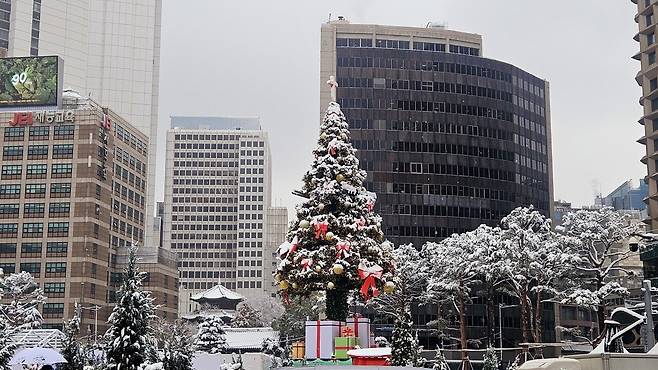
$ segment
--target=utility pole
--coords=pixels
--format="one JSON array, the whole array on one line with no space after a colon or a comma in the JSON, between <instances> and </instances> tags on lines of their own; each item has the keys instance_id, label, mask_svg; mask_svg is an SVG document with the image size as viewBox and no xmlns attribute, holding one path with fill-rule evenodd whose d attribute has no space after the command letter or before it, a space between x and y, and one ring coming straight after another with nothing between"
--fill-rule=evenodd
<instances>
[{"instance_id":1,"label":"utility pole","mask_svg":"<svg viewBox=\"0 0 658 370\"><path fill-rule=\"evenodd\" d=\"M643 280L644 300L644 304L646 317L645 334L645 352L649 352L656 344L654 330L654 325L652 313L651 280Z\"/></svg>"},{"instance_id":2,"label":"utility pole","mask_svg":"<svg viewBox=\"0 0 658 370\"><path fill-rule=\"evenodd\" d=\"M503 352L503 347L502 318L502 311L503 303L499 303L499 340L500 356L500 360L502 364Z\"/></svg>"}]
</instances>

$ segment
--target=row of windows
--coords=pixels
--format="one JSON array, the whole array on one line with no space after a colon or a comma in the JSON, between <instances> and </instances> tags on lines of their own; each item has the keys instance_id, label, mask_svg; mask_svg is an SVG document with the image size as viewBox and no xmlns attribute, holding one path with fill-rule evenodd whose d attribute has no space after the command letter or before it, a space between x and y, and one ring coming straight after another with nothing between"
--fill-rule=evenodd
<instances>
[{"instance_id":1,"label":"row of windows","mask_svg":"<svg viewBox=\"0 0 658 370\"><path fill-rule=\"evenodd\" d=\"M483 127L472 125L464 125L449 123L441 123L429 121L397 121L358 119L350 121L351 129L374 129L404 131L429 132L446 133L453 134L474 136L496 138L494 139L512 141L512 133L508 131L499 129Z\"/></svg>"},{"instance_id":2,"label":"row of windows","mask_svg":"<svg viewBox=\"0 0 658 370\"><path fill-rule=\"evenodd\" d=\"M145 177L146 173L146 164L136 158L126 151L125 151L118 147L115 147L114 150L115 151L114 158L115 161L119 161L128 166L132 169L138 171L138 173Z\"/></svg>"},{"instance_id":3,"label":"row of windows","mask_svg":"<svg viewBox=\"0 0 658 370\"><path fill-rule=\"evenodd\" d=\"M48 222L48 236L67 236L69 231L69 222ZM44 223L23 223L22 227L23 235L30 234L42 234L44 229ZM0 224L0 234L16 234L18 231L18 223L8 223L6 224Z\"/></svg>"},{"instance_id":4,"label":"row of windows","mask_svg":"<svg viewBox=\"0 0 658 370\"><path fill-rule=\"evenodd\" d=\"M114 122L113 126L115 133L115 137L119 138L122 141L129 145L143 155L147 155L147 144L133 134L127 130L121 125L115 122Z\"/></svg>"},{"instance_id":5,"label":"row of windows","mask_svg":"<svg viewBox=\"0 0 658 370\"><path fill-rule=\"evenodd\" d=\"M237 203L237 198L233 197L173 197L173 203L193 203L197 202L204 203L227 204Z\"/></svg>"},{"instance_id":6,"label":"row of windows","mask_svg":"<svg viewBox=\"0 0 658 370\"><path fill-rule=\"evenodd\" d=\"M173 189L173 194L222 194L226 195L237 194L237 189L233 188L204 187L199 188L197 187L177 187Z\"/></svg>"},{"instance_id":7,"label":"row of windows","mask_svg":"<svg viewBox=\"0 0 658 370\"><path fill-rule=\"evenodd\" d=\"M61 203L49 203L49 212L51 216L64 216L65 213L67 216L70 211L70 203L66 202ZM43 214L45 210L45 203L24 203L24 216L29 217L35 214ZM18 216L20 207L20 204L0 204L0 216Z\"/></svg>"},{"instance_id":8,"label":"row of windows","mask_svg":"<svg viewBox=\"0 0 658 370\"><path fill-rule=\"evenodd\" d=\"M499 149L483 147L456 144L436 143L404 142L399 141L390 143L392 151L409 152L434 153L447 154L455 154L459 155L472 156L510 161L514 160L514 152Z\"/></svg>"},{"instance_id":9,"label":"row of windows","mask_svg":"<svg viewBox=\"0 0 658 370\"><path fill-rule=\"evenodd\" d=\"M236 243L226 242L216 243L198 242L200 243L171 243L172 249L205 249L203 250L210 249L236 249L237 245ZM230 256L230 251L227 258L235 258L235 255ZM262 243L260 243L260 247L262 247ZM178 254L180 259L180 251Z\"/></svg>"},{"instance_id":10,"label":"row of windows","mask_svg":"<svg viewBox=\"0 0 658 370\"><path fill-rule=\"evenodd\" d=\"M64 276L66 272L66 262L47 262L45 265L47 277L50 275ZM29 262L25 263L21 263L19 266L21 272L28 272L35 276L39 277L41 270L41 263L37 262ZM16 267L16 263L0 263L0 268L6 273L15 273Z\"/></svg>"},{"instance_id":11,"label":"row of windows","mask_svg":"<svg viewBox=\"0 0 658 370\"><path fill-rule=\"evenodd\" d=\"M222 234L204 233L183 234L171 233L171 240L236 240L238 235L231 233L220 233Z\"/></svg>"},{"instance_id":12,"label":"row of windows","mask_svg":"<svg viewBox=\"0 0 658 370\"><path fill-rule=\"evenodd\" d=\"M231 150L238 149L239 145L235 143L182 143L176 142L174 145L174 149L184 149L205 150ZM225 154L235 154L233 153L222 153ZM180 135L176 135L177 137Z\"/></svg>"},{"instance_id":13,"label":"row of windows","mask_svg":"<svg viewBox=\"0 0 658 370\"><path fill-rule=\"evenodd\" d=\"M442 164L411 162L392 162L392 172L408 173L429 174L450 175L476 177L487 178L506 181L514 181L515 177L513 172L503 170L469 166Z\"/></svg>"},{"instance_id":14,"label":"row of windows","mask_svg":"<svg viewBox=\"0 0 658 370\"><path fill-rule=\"evenodd\" d=\"M471 105L449 103L428 101L404 100L391 100L391 109L407 111L423 111L428 112L461 114L480 117L494 118L500 120L512 122L513 120L513 114L507 111L489 107L483 107Z\"/></svg>"},{"instance_id":15,"label":"row of windows","mask_svg":"<svg viewBox=\"0 0 658 370\"><path fill-rule=\"evenodd\" d=\"M70 139L74 136L75 125L57 125L53 127L53 140ZM33 126L29 128L29 133L28 138L31 140L48 140L50 137L50 126ZM23 127L6 127L4 130L4 141L20 141L24 140L25 128Z\"/></svg>"},{"instance_id":16,"label":"row of windows","mask_svg":"<svg viewBox=\"0 0 658 370\"><path fill-rule=\"evenodd\" d=\"M219 225L197 224L174 224L172 226L172 230L188 231L189 230L207 230L211 231L216 230L229 231L238 229L237 225L233 224L226 225L224 224Z\"/></svg>"},{"instance_id":17,"label":"row of windows","mask_svg":"<svg viewBox=\"0 0 658 370\"><path fill-rule=\"evenodd\" d=\"M430 216L464 218L470 218L488 220L497 220L504 215L494 209L456 206L434 205L420 205L398 204L391 204L391 214Z\"/></svg>"},{"instance_id":18,"label":"row of windows","mask_svg":"<svg viewBox=\"0 0 658 370\"><path fill-rule=\"evenodd\" d=\"M236 185L238 180L234 179L180 179L176 178L172 180L174 185L230 185Z\"/></svg>"},{"instance_id":19,"label":"row of windows","mask_svg":"<svg viewBox=\"0 0 658 370\"><path fill-rule=\"evenodd\" d=\"M2 184L0 187L0 199L16 199L20 198L21 190L21 184ZM54 198L69 197L71 192L71 183L53 183L50 185L51 193L51 197ZM45 197L46 191L46 184L26 184L25 191L25 198L41 198Z\"/></svg>"},{"instance_id":20,"label":"row of windows","mask_svg":"<svg viewBox=\"0 0 658 370\"><path fill-rule=\"evenodd\" d=\"M51 256L56 255L54 256L66 255L68 248L68 244L65 242L46 242L46 251L47 255ZM42 254L42 242L30 242L28 243L21 243L21 254ZM17 251L17 243L0 243L0 255L15 255Z\"/></svg>"},{"instance_id":21,"label":"row of windows","mask_svg":"<svg viewBox=\"0 0 658 370\"><path fill-rule=\"evenodd\" d=\"M47 159L49 154L49 145L28 145L28 155L27 159ZM21 144L20 146L3 146L3 160L18 160L23 159L24 148ZM72 158L73 156L73 144L55 144L53 147L53 159Z\"/></svg>"},{"instance_id":22,"label":"row of windows","mask_svg":"<svg viewBox=\"0 0 658 370\"><path fill-rule=\"evenodd\" d=\"M336 48L373 48L373 40L370 38L336 38ZM375 39L375 48L396 49L410 49L410 42L403 40ZM417 50L437 52L446 52L446 45L441 43L425 42L413 42L413 49ZM475 48L455 45L449 45L449 49L450 53L455 53L468 55L479 56L479 49Z\"/></svg>"},{"instance_id":23,"label":"row of windows","mask_svg":"<svg viewBox=\"0 0 658 370\"><path fill-rule=\"evenodd\" d=\"M476 76L512 83L512 75L509 73L490 68L457 63L432 61L410 60L405 58L367 57L337 57L337 67L360 68L371 68L394 69L442 72Z\"/></svg>"},{"instance_id":24,"label":"row of windows","mask_svg":"<svg viewBox=\"0 0 658 370\"><path fill-rule=\"evenodd\" d=\"M233 158L238 158L238 153L234 152L192 152L188 151L180 152L176 151L174 154L174 158Z\"/></svg>"},{"instance_id":25,"label":"row of windows","mask_svg":"<svg viewBox=\"0 0 658 370\"><path fill-rule=\"evenodd\" d=\"M128 199L134 204L141 206L144 206L145 198L137 192L117 182L113 182L114 193Z\"/></svg>"},{"instance_id":26,"label":"row of windows","mask_svg":"<svg viewBox=\"0 0 658 370\"><path fill-rule=\"evenodd\" d=\"M238 161L174 161L174 168L179 167L193 167L197 168L201 167L212 168L231 168L238 167Z\"/></svg>"},{"instance_id":27,"label":"row of windows","mask_svg":"<svg viewBox=\"0 0 658 370\"><path fill-rule=\"evenodd\" d=\"M73 165L70 163L56 163L51 165L51 173L53 178L69 177L72 173ZM26 172L27 178L44 178L47 173L47 164L28 164L26 167ZM22 165L2 165L2 178L13 178L22 176Z\"/></svg>"},{"instance_id":28,"label":"row of windows","mask_svg":"<svg viewBox=\"0 0 658 370\"><path fill-rule=\"evenodd\" d=\"M140 190L145 191L146 181L143 179L124 168L116 164L114 170L117 177L121 178L124 182L128 183L133 186Z\"/></svg>"},{"instance_id":29,"label":"row of windows","mask_svg":"<svg viewBox=\"0 0 658 370\"><path fill-rule=\"evenodd\" d=\"M174 176L202 177L217 176L225 177L234 176L238 175L238 170L234 171L230 170L229 171L223 170L173 170Z\"/></svg>"},{"instance_id":30,"label":"row of windows","mask_svg":"<svg viewBox=\"0 0 658 370\"><path fill-rule=\"evenodd\" d=\"M435 238L446 238L456 233L463 233L469 231L469 229L463 228L442 227L424 226L391 226L386 228L385 235L390 236L409 237L413 236Z\"/></svg>"},{"instance_id":31,"label":"row of windows","mask_svg":"<svg viewBox=\"0 0 658 370\"><path fill-rule=\"evenodd\" d=\"M457 94L484 97L509 102L513 102L513 94L501 90L478 86L454 83L431 81L407 80L396 80L386 79L386 88L401 90L413 90ZM375 78L375 87L378 85Z\"/></svg>"},{"instance_id":32,"label":"row of windows","mask_svg":"<svg viewBox=\"0 0 658 370\"><path fill-rule=\"evenodd\" d=\"M178 215L174 214L172 217L172 221L187 221L200 222L204 221L206 222L210 221L215 222L213 221L222 222L230 222L237 221L237 215L228 215L224 214L215 216L216 215Z\"/></svg>"},{"instance_id":33,"label":"row of windows","mask_svg":"<svg viewBox=\"0 0 658 370\"><path fill-rule=\"evenodd\" d=\"M392 189L393 193L410 194L435 195L446 196L455 196L476 198L497 200L514 202L515 200L513 193L501 190L464 186L452 185L399 183L392 183Z\"/></svg>"},{"instance_id":34,"label":"row of windows","mask_svg":"<svg viewBox=\"0 0 658 370\"><path fill-rule=\"evenodd\" d=\"M135 221L143 225L144 219L144 214L137 209L134 208L115 199L113 199L113 210L115 214L120 214L126 217L130 220Z\"/></svg>"},{"instance_id":35,"label":"row of windows","mask_svg":"<svg viewBox=\"0 0 658 370\"><path fill-rule=\"evenodd\" d=\"M188 212L195 213L200 212L206 213L210 212L227 213L238 213L238 207L234 206L172 206L172 212ZM262 209L262 205L259 205L261 211Z\"/></svg>"},{"instance_id":36,"label":"row of windows","mask_svg":"<svg viewBox=\"0 0 658 370\"><path fill-rule=\"evenodd\" d=\"M124 221L111 216L111 229L116 232L119 232L130 239L139 241L143 239L143 230L140 228Z\"/></svg>"}]
</instances>

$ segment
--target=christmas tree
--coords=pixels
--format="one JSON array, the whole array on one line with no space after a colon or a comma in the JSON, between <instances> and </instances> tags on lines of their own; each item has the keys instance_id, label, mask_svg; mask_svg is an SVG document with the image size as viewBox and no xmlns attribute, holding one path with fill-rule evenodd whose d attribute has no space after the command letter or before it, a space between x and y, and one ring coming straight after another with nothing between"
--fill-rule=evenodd
<instances>
[{"instance_id":1,"label":"christmas tree","mask_svg":"<svg viewBox=\"0 0 658 370\"><path fill-rule=\"evenodd\" d=\"M483 370L498 370L499 366L499 361L494 349L490 347L488 347L485 353L484 358Z\"/></svg>"},{"instance_id":2,"label":"christmas tree","mask_svg":"<svg viewBox=\"0 0 658 370\"><path fill-rule=\"evenodd\" d=\"M410 310L407 308L401 316L395 319L391 345L392 356L391 363L392 366L414 366L419 357L419 352L418 343L412 332L412 322Z\"/></svg>"},{"instance_id":3,"label":"christmas tree","mask_svg":"<svg viewBox=\"0 0 658 370\"><path fill-rule=\"evenodd\" d=\"M222 320L215 316L211 316L198 325L198 329L197 338L195 343L199 350L210 353L216 353L224 351L227 347L225 333L222 327L224 324Z\"/></svg>"},{"instance_id":4,"label":"christmas tree","mask_svg":"<svg viewBox=\"0 0 658 370\"><path fill-rule=\"evenodd\" d=\"M148 347L152 345L150 323L155 315L153 301L149 291L142 291L142 282L144 278L144 273L139 271L136 265L137 261L136 254L137 248L134 244L129 251L128 264L124 272L123 281L118 294L120 298L108 320L110 326L105 335L108 344L106 348L109 370L137 370L146 361L146 355L149 351Z\"/></svg>"},{"instance_id":5,"label":"christmas tree","mask_svg":"<svg viewBox=\"0 0 658 370\"><path fill-rule=\"evenodd\" d=\"M435 355L434 364L432 368L434 370L450 370L450 368L444 355L442 350L438 345L435 352Z\"/></svg>"},{"instance_id":6,"label":"christmas tree","mask_svg":"<svg viewBox=\"0 0 658 370\"><path fill-rule=\"evenodd\" d=\"M303 189L298 193L307 199L297 207L297 219L291 223L286 242L279 249L279 264L275 275L283 296L308 296L315 291L326 291L326 313L329 320L345 321L348 307L347 299L351 290L358 288L364 300L377 295L388 281L387 289L391 289L393 266L391 254L392 245L385 240L381 227L381 217L372 211L376 196L363 188L366 172L361 170L350 140L350 134L347 122L337 103L331 102L327 110L320 131L318 143L313 152L315 157L311 169L303 178Z\"/></svg>"},{"instance_id":7,"label":"christmas tree","mask_svg":"<svg viewBox=\"0 0 658 370\"><path fill-rule=\"evenodd\" d=\"M76 303L74 316L71 319L64 322L64 335L62 355L68 362L60 365L59 368L63 370L83 370L84 361L83 356L78 338L80 331L80 308Z\"/></svg>"}]
</instances>

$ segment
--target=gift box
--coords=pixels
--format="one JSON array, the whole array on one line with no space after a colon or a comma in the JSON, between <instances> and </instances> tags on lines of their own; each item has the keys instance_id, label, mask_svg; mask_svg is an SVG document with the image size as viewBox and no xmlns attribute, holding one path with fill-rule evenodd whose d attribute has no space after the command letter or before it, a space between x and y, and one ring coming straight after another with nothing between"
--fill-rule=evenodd
<instances>
[{"instance_id":1,"label":"gift box","mask_svg":"<svg viewBox=\"0 0 658 370\"><path fill-rule=\"evenodd\" d=\"M338 337L340 331L341 323L337 321L326 321L317 320L315 321L306 321L305 328L305 359L331 359L334 353L334 338Z\"/></svg>"},{"instance_id":2,"label":"gift box","mask_svg":"<svg viewBox=\"0 0 658 370\"><path fill-rule=\"evenodd\" d=\"M305 350L305 345L304 341L300 341L296 342L293 342L292 347L292 358L298 360L300 360L304 358Z\"/></svg>"},{"instance_id":3,"label":"gift box","mask_svg":"<svg viewBox=\"0 0 658 370\"><path fill-rule=\"evenodd\" d=\"M357 337L337 337L333 340L335 340L335 355L336 359L342 360L344 359L348 359L347 351L355 348L357 344Z\"/></svg>"},{"instance_id":4,"label":"gift box","mask_svg":"<svg viewBox=\"0 0 658 370\"><path fill-rule=\"evenodd\" d=\"M371 334L370 327L370 321L368 318L358 317L353 317L351 318L347 318L347 327L351 328L354 334L353 335L358 338L357 344L362 348L371 348L370 341Z\"/></svg>"}]
</instances>

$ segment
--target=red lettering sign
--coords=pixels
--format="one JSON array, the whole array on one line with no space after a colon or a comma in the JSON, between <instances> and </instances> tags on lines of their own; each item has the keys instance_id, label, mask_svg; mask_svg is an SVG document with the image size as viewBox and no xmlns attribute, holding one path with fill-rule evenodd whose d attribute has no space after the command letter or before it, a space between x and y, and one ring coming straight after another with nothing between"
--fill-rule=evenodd
<instances>
[{"instance_id":1,"label":"red lettering sign","mask_svg":"<svg viewBox=\"0 0 658 370\"><path fill-rule=\"evenodd\" d=\"M18 112L14 113L13 117L10 121L11 126L21 126L32 125L33 121L33 116L32 112Z\"/></svg>"}]
</instances>

